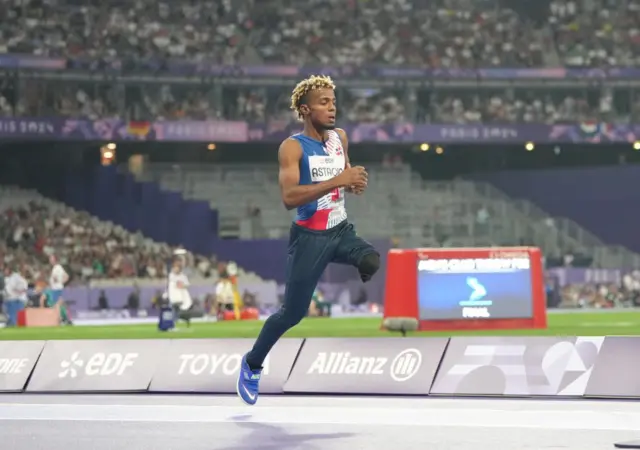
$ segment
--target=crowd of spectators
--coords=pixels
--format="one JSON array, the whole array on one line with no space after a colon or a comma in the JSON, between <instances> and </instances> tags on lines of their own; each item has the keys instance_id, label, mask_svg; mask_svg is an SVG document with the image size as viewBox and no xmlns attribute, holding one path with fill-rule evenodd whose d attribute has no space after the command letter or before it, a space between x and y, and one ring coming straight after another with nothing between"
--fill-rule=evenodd
<instances>
[{"instance_id":1,"label":"crowd of spectators","mask_svg":"<svg viewBox=\"0 0 640 450\"><path fill-rule=\"evenodd\" d=\"M133 278L166 279L171 257L176 249L165 244L150 242L140 235L131 233L118 226L97 219L86 213L63 207L52 207L49 201L30 201L23 206L8 208L0 213L0 266L22 267L30 282L47 281L51 268L48 256L54 254L70 274L72 284L98 279ZM208 258L187 252L185 258L192 277L209 277L217 270L215 257Z\"/></svg>"},{"instance_id":2,"label":"crowd of spectators","mask_svg":"<svg viewBox=\"0 0 640 450\"><path fill-rule=\"evenodd\" d=\"M542 64L544 52L533 23L527 16L499 6L495 0L441 0L426 2L415 0L314 0L303 2L292 0L225 0L217 2L162 1L138 0L126 3L116 0L81 2L70 0L1 0L0 16L3 25L0 37L0 51L75 58L129 59L176 58L225 64L261 62L299 64L355 64L376 63L426 65L434 67L513 66L538 66Z\"/></svg>"},{"instance_id":3,"label":"crowd of spectators","mask_svg":"<svg viewBox=\"0 0 640 450\"><path fill-rule=\"evenodd\" d=\"M408 121L420 123L541 123L552 124L596 121L637 122L640 118L640 96L624 88L587 90L564 88L538 89L534 91L522 89L498 89L456 90L452 89L418 90L415 96L400 89L362 89L338 87L339 119L346 122L394 123ZM243 120L255 123L270 121L296 121L296 116L289 108L290 90L280 87L248 88L244 89L225 87L218 91L197 86L174 85L126 87L125 95L117 96L118 86L109 87L84 83L62 83L29 81L16 94L7 87L9 81L0 82L0 117L56 116L93 119L110 118L145 120Z\"/></svg>"},{"instance_id":4,"label":"crowd of spectators","mask_svg":"<svg viewBox=\"0 0 640 450\"><path fill-rule=\"evenodd\" d=\"M600 309L619 308L640 307L640 280L638 272L633 274L629 274L624 278L630 278L633 285L628 285L627 280L623 280L623 284L609 283L589 283L569 284L552 290L547 294L553 296L552 301L556 302L555 306L562 308L596 308Z\"/></svg>"},{"instance_id":5,"label":"crowd of spectators","mask_svg":"<svg viewBox=\"0 0 640 450\"><path fill-rule=\"evenodd\" d=\"M640 119L640 97L628 91L612 91L608 89L602 89L590 91L569 91L558 89L549 91L539 90L532 92L481 92L456 94L438 93L423 111L418 120L440 123L540 123L551 124L585 122L634 122Z\"/></svg>"},{"instance_id":6,"label":"crowd of spectators","mask_svg":"<svg viewBox=\"0 0 640 450\"><path fill-rule=\"evenodd\" d=\"M636 0L553 0L550 4L548 22L548 27L552 30L555 49L560 57L560 63L569 66L588 66L592 67L613 66L623 66L630 67L640 65L640 3Z\"/></svg>"},{"instance_id":7,"label":"crowd of spectators","mask_svg":"<svg viewBox=\"0 0 640 450\"><path fill-rule=\"evenodd\" d=\"M640 65L640 0L545 0L523 4L493 0L312 0L305 2L290 0L225 0L218 2L153 2L149 0L88 2L73 0L0 0L0 52L56 56L79 60L183 61L227 64L362 65L370 63L445 68ZM253 122L295 120L288 108L290 90L277 88L236 89L224 86L221 93L213 88L183 85L127 86L111 82L85 83L3 79L0 83L0 116L57 116L95 118L114 117L142 120L161 119L176 120L239 119ZM536 90L533 96L496 91L418 93L412 104L411 95L393 90L348 89L340 91L341 118L356 122L385 122L412 121L438 123L556 123L581 121L634 120L640 116L640 101L624 87L615 93L596 89L591 93Z\"/></svg>"},{"instance_id":8,"label":"crowd of spectators","mask_svg":"<svg viewBox=\"0 0 640 450\"><path fill-rule=\"evenodd\" d=\"M638 61L640 3L636 0L542 0L534 2L507 2L495 0L336 0L225 0L210 2L136 0L132 2L113 0L95 1L59 0L0 0L0 52L18 53L75 58L100 58L106 61L174 58L199 62L228 64L245 63L329 64L352 65L375 63L455 68L464 67L522 67L561 64L580 65L635 65Z\"/></svg>"}]
</instances>

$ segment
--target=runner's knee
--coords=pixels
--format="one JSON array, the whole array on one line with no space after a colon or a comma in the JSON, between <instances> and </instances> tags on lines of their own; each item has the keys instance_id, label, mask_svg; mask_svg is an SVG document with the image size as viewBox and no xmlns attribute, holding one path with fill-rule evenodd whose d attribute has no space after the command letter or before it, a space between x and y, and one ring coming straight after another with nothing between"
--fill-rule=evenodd
<instances>
[{"instance_id":1,"label":"runner's knee","mask_svg":"<svg viewBox=\"0 0 640 450\"><path fill-rule=\"evenodd\" d=\"M365 282L369 281L373 276L379 270L380 264L380 256L376 253L372 252L365 255L360 261L357 267L362 281Z\"/></svg>"}]
</instances>

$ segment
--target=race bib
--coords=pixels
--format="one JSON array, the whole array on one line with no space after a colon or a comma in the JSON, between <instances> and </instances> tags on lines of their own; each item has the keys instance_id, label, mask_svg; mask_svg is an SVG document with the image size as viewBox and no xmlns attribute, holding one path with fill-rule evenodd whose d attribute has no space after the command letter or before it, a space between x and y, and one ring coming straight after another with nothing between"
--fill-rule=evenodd
<instances>
[{"instance_id":1,"label":"race bib","mask_svg":"<svg viewBox=\"0 0 640 450\"><path fill-rule=\"evenodd\" d=\"M312 182L321 182L329 180L337 176L344 171L344 157L328 156L308 156L310 174Z\"/></svg>"}]
</instances>

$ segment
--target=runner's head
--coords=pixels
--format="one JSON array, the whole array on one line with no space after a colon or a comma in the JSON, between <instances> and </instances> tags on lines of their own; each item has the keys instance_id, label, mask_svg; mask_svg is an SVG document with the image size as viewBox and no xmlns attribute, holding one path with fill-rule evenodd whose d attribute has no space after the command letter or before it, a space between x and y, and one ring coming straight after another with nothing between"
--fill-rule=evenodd
<instances>
[{"instance_id":1,"label":"runner's head","mask_svg":"<svg viewBox=\"0 0 640 450\"><path fill-rule=\"evenodd\" d=\"M296 112L300 120L312 126L318 130L333 130L336 126L336 112L337 114L335 91L335 85L333 81L329 76L317 75L313 75L308 78L298 83L292 92L291 101L291 109Z\"/></svg>"}]
</instances>

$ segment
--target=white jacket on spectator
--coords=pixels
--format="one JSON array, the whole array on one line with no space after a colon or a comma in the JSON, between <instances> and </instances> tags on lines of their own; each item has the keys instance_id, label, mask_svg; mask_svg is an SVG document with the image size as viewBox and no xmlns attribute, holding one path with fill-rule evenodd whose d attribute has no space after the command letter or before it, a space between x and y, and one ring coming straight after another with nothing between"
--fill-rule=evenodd
<instances>
[{"instance_id":1,"label":"white jacket on spectator","mask_svg":"<svg viewBox=\"0 0 640 450\"><path fill-rule=\"evenodd\" d=\"M216 298L219 303L225 305L233 305L235 297L235 292L233 284L229 279L220 279L216 286Z\"/></svg>"},{"instance_id":2,"label":"white jacket on spectator","mask_svg":"<svg viewBox=\"0 0 640 450\"><path fill-rule=\"evenodd\" d=\"M52 269L50 277L49 284L50 288L54 290L61 290L64 288L65 284L68 280L68 275L63 266L59 264L55 264Z\"/></svg>"},{"instance_id":3,"label":"white jacket on spectator","mask_svg":"<svg viewBox=\"0 0 640 450\"><path fill-rule=\"evenodd\" d=\"M5 279L5 292L7 300L20 300L26 303L28 299L27 295L28 285L27 280L23 276L16 272L13 272L9 277Z\"/></svg>"},{"instance_id":4,"label":"white jacket on spectator","mask_svg":"<svg viewBox=\"0 0 640 450\"><path fill-rule=\"evenodd\" d=\"M189 279L183 272L177 273L172 271L169 275L168 282L168 292L167 292L169 300L172 305L180 305L180 309L187 310L192 306L193 302L188 289L189 285Z\"/></svg>"}]
</instances>

